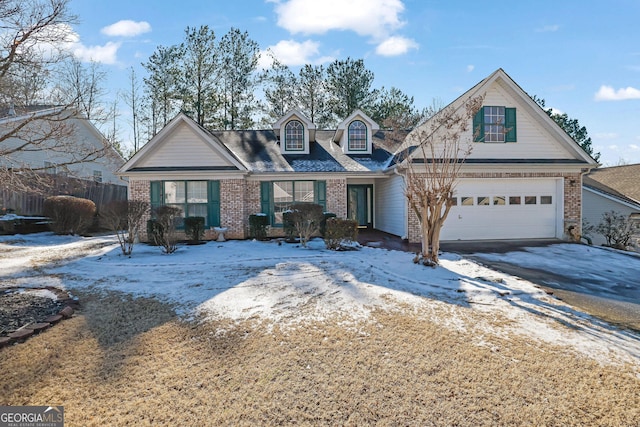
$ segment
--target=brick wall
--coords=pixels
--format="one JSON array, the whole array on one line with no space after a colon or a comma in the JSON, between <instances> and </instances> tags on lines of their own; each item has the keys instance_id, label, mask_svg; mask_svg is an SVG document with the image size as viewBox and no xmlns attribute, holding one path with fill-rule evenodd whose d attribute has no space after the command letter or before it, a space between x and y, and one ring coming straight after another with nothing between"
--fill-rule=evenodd
<instances>
[{"instance_id":1,"label":"brick wall","mask_svg":"<svg viewBox=\"0 0 640 427\"><path fill-rule=\"evenodd\" d=\"M248 217L245 200L245 193L246 181L242 179L229 179L220 181L220 226L229 228L225 237L232 239L245 239L247 217Z\"/></svg>"},{"instance_id":2,"label":"brick wall","mask_svg":"<svg viewBox=\"0 0 640 427\"><path fill-rule=\"evenodd\" d=\"M326 179L326 206L327 212L335 213L338 218L346 218L347 214L347 183L346 178L342 178L338 179Z\"/></svg>"},{"instance_id":3,"label":"brick wall","mask_svg":"<svg viewBox=\"0 0 640 427\"><path fill-rule=\"evenodd\" d=\"M150 181L146 180L135 180L130 178L128 188L128 194L129 200L134 200L150 202ZM150 219L150 210L145 216L143 220L142 226L140 231L139 238L142 241L148 241L148 238L146 228L147 221Z\"/></svg>"},{"instance_id":4,"label":"brick wall","mask_svg":"<svg viewBox=\"0 0 640 427\"><path fill-rule=\"evenodd\" d=\"M572 234L577 235L581 233L581 203L582 194L581 189L582 185L580 173L568 174L559 174L551 172L539 172L535 173L517 172L487 172L483 173L466 173L461 175L460 178L563 178L564 196L564 222L563 227L565 239L573 239ZM419 243L422 238L417 215L409 207L408 218L408 237L410 242Z\"/></svg>"}]
</instances>

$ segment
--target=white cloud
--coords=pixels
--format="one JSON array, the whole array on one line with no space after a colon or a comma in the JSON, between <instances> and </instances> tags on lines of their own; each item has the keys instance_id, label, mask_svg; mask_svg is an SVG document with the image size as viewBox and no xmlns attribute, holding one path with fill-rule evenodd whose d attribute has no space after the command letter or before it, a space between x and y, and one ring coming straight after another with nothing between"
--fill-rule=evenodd
<instances>
[{"instance_id":1,"label":"white cloud","mask_svg":"<svg viewBox=\"0 0 640 427\"><path fill-rule=\"evenodd\" d=\"M466 70L467 68L467 72L469 72L469 73L473 71L475 68L475 66L473 65L467 65Z\"/></svg>"},{"instance_id":2,"label":"white cloud","mask_svg":"<svg viewBox=\"0 0 640 427\"><path fill-rule=\"evenodd\" d=\"M119 42L108 42L103 46L85 46L78 42L71 50L75 57L85 62L93 61L106 64L115 64L117 61L117 52L121 45Z\"/></svg>"},{"instance_id":3,"label":"white cloud","mask_svg":"<svg viewBox=\"0 0 640 427\"><path fill-rule=\"evenodd\" d=\"M311 40L307 40L303 42L297 42L293 40L283 40L274 45L270 46L265 50L261 52L258 66L262 69L270 68L272 61L270 54L284 64L290 66L294 66L308 64L320 64L333 61L335 58L328 56L319 56L319 43Z\"/></svg>"},{"instance_id":4,"label":"white cloud","mask_svg":"<svg viewBox=\"0 0 640 427\"><path fill-rule=\"evenodd\" d=\"M401 55L407 53L411 49L416 49L420 46L413 40L400 36L393 36L388 38L378 45L376 49L376 53L383 56L394 56Z\"/></svg>"},{"instance_id":5,"label":"white cloud","mask_svg":"<svg viewBox=\"0 0 640 427\"><path fill-rule=\"evenodd\" d=\"M632 87L621 88L616 91L612 86L602 85L598 91L595 95L595 101L615 101L635 99L640 99L640 90Z\"/></svg>"},{"instance_id":6,"label":"white cloud","mask_svg":"<svg viewBox=\"0 0 640 427\"><path fill-rule=\"evenodd\" d=\"M536 32L555 32L559 30L560 26L556 24L552 25L546 25L542 27L538 28L535 29Z\"/></svg>"},{"instance_id":7,"label":"white cloud","mask_svg":"<svg viewBox=\"0 0 640 427\"><path fill-rule=\"evenodd\" d=\"M353 31L362 36L368 36L380 41L403 26L404 22L400 19L400 15L404 10L404 6L401 0L322 0L289 0L276 3L275 10L278 17L277 24L293 34L301 33L306 34L323 34L332 30L338 30Z\"/></svg>"},{"instance_id":8,"label":"white cloud","mask_svg":"<svg viewBox=\"0 0 640 427\"><path fill-rule=\"evenodd\" d=\"M151 31L151 25L145 21L141 21L137 22L130 20L120 20L120 21L105 27L101 29L101 32L106 35L114 37L131 37L146 33Z\"/></svg>"},{"instance_id":9,"label":"white cloud","mask_svg":"<svg viewBox=\"0 0 640 427\"><path fill-rule=\"evenodd\" d=\"M635 144L630 144L629 147L632 151L640 151L640 146L639 146Z\"/></svg>"}]
</instances>

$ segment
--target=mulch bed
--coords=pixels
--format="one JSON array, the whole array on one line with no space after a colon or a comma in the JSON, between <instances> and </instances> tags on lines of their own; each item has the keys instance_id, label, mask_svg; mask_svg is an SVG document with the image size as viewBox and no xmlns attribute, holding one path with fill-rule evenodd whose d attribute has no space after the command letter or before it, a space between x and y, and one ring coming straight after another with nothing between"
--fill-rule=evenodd
<instances>
[{"instance_id":1,"label":"mulch bed","mask_svg":"<svg viewBox=\"0 0 640 427\"><path fill-rule=\"evenodd\" d=\"M3 289L0 294L0 347L16 342L21 342L30 336L45 330L62 319L71 317L73 313L73 308L77 307L78 301L67 292L55 287L35 288L14 287ZM39 295L30 291L34 290L47 290L56 295L56 299Z\"/></svg>"}]
</instances>

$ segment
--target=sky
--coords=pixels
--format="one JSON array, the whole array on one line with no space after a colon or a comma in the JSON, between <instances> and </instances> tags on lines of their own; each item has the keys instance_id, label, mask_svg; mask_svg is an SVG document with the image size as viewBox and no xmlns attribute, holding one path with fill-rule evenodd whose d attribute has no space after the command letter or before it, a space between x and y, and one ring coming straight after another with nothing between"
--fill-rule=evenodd
<instances>
[{"instance_id":1,"label":"sky","mask_svg":"<svg viewBox=\"0 0 640 427\"><path fill-rule=\"evenodd\" d=\"M141 78L146 74L141 65L158 48L183 42L186 28L208 25L219 39L233 27L248 32L264 52L270 50L296 73L301 64L328 64L336 59L362 59L375 76L374 87L396 87L414 97L417 107L447 104L497 69L502 68L530 95L545 99L547 107L566 113L587 128L596 152L601 152L600 162L606 166L640 162L640 2L636 0L610 0L606 2L586 2L577 0L521 2L485 2L413 0L273 0L212 1L192 0L171 1L71 0L70 7L81 21L75 26L74 54L83 61L98 61L107 75L108 101L127 91L129 70L133 67ZM121 102L120 136L128 147L131 133L126 103Z\"/></svg>"}]
</instances>

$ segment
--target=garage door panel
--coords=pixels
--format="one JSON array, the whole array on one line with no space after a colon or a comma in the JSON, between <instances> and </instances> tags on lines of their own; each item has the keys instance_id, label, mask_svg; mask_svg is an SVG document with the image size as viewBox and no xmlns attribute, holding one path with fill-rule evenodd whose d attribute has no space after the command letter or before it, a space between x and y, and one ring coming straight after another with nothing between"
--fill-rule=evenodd
<instances>
[{"instance_id":1,"label":"garage door panel","mask_svg":"<svg viewBox=\"0 0 640 427\"><path fill-rule=\"evenodd\" d=\"M522 238L546 238L555 237L557 226L558 216L556 188L557 184L555 179L533 179L527 180L505 179L485 180L478 179L474 180L463 180L458 184L455 194L459 205L452 207L441 233L441 240L505 239ZM489 197L492 204L495 196L505 199L505 205L478 205L478 197ZM473 197L474 205L461 206L461 197ZM519 197L521 204L516 205L508 203L510 196ZM524 204L527 196L535 196L536 204Z\"/></svg>"}]
</instances>

